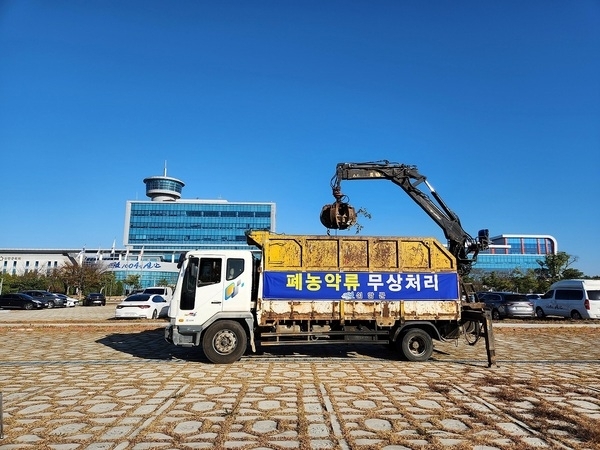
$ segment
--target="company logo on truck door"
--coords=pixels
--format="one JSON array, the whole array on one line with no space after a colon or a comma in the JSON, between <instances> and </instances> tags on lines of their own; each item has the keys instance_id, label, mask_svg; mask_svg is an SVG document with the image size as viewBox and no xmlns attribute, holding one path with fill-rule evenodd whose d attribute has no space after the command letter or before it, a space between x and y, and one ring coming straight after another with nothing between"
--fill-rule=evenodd
<instances>
[{"instance_id":1,"label":"company logo on truck door","mask_svg":"<svg viewBox=\"0 0 600 450\"><path fill-rule=\"evenodd\" d=\"M226 287L225 292L225 300L227 300L233 297L238 294L240 288L244 286L244 282L243 284L240 279L239 281L230 284Z\"/></svg>"},{"instance_id":2,"label":"company logo on truck door","mask_svg":"<svg viewBox=\"0 0 600 450\"><path fill-rule=\"evenodd\" d=\"M458 300L458 275L454 273L341 273L315 272L268 272L264 273L263 298L278 299L291 299L330 300L340 299L379 300Z\"/></svg>"}]
</instances>

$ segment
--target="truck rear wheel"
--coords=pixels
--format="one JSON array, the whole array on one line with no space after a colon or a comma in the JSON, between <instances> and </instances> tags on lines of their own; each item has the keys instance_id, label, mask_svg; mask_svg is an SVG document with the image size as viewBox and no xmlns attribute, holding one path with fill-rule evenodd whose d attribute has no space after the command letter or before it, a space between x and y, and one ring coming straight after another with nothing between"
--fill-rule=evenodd
<instances>
[{"instance_id":1,"label":"truck rear wheel","mask_svg":"<svg viewBox=\"0 0 600 450\"><path fill-rule=\"evenodd\" d=\"M433 341L430 335L424 330L417 328L411 328L402 333L399 344L400 349L404 357L409 361L420 362L427 361L431 356L433 352Z\"/></svg>"},{"instance_id":2,"label":"truck rear wheel","mask_svg":"<svg viewBox=\"0 0 600 450\"><path fill-rule=\"evenodd\" d=\"M227 364L232 363L240 359L246 350L247 344L247 336L244 328L240 323L230 320L224 320L213 323L204 334L202 341L202 346L205 356L212 362L216 364Z\"/></svg>"}]
</instances>

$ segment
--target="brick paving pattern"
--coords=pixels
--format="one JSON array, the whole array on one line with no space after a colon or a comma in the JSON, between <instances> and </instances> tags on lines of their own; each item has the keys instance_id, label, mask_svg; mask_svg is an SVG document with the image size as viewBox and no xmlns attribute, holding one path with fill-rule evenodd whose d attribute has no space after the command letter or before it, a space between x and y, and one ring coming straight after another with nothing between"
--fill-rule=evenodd
<instances>
[{"instance_id":1,"label":"brick paving pattern","mask_svg":"<svg viewBox=\"0 0 600 450\"><path fill-rule=\"evenodd\" d=\"M200 350L171 346L163 340L164 321L110 321L114 308L110 306L49 311L0 312L0 389L3 399L3 434L0 449L22 449L226 449L456 449L471 448L480 450L540 448L599 449L600 445L600 332L599 326L525 328L504 323L495 329L498 366L487 369L484 342L471 347L463 340L438 343L430 363L401 362L387 346L369 346L269 348L264 354L248 355L233 365L214 365L207 362Z\"/></svg>"}]
</instances>

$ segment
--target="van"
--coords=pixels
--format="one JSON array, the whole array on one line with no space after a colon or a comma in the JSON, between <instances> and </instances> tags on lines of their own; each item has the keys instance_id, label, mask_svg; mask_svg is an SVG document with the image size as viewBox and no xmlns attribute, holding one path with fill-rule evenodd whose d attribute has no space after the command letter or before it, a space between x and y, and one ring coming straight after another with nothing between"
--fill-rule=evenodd
<instances>
[{"instance_id":1,"label":"van","mask_svg":"<svg viewBox=\"0 0 600 450\"><path fill-rule=\"evenodd\" d=\"M171 287L167 286L153 286L147 288L142 291L143 294L151 294L149 295L156 294L161 295L167 302L171 302L173 295L173 290Z\"/></svg>"},{"instance_id":2,"label":"van","mask_svg":"<svg viewBox=\"0 0 600 450\"><path fill-rule=\"evenodd\" d=\"M540 299L534 300L535 306L535 310L537 317L542 318L547 315L554 316L559 316L577 320L582 319L600 319L600 280L592 280L572 279L558 281L551 285L549 290Z\"/></svg>"}]
</instances>

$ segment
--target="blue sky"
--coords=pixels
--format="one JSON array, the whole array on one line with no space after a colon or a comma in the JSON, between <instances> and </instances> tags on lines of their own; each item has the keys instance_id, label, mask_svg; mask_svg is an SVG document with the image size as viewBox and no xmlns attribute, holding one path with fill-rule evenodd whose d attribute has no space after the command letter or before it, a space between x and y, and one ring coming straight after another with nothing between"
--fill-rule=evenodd
<instances>
[{"instance_id":1,"label":"blue sky","mask_svg":"<svg viewBox=\"0 0 600 450\"><path fill-rule=\"evenodd\" d=\"M329 184L337 163L386 160L415 165L459 216L469 234L486 227L492 234L550 234L558 240L559 249L579 258L573 266L588 275L600 275L600 57L600 1L560 1L262 1L0 1L0 144L3 168L0 248L110 247L114 239L122 246L126 200L145 199L144 177L162 174L166 160L168 175L185 181L183 197L276 202L278 233L324 234L318 217L322 206L333 201ZM363 221L363 235L435 236L443 241L442 230L396 186L386 181L343 181L342 188L356 208L365 207L373 217Z\"/></svg>"}]
</instances>

